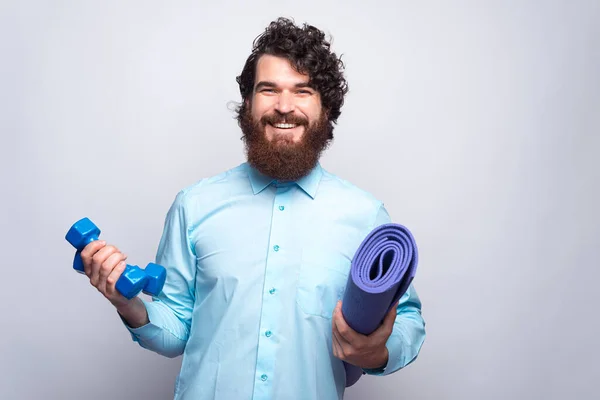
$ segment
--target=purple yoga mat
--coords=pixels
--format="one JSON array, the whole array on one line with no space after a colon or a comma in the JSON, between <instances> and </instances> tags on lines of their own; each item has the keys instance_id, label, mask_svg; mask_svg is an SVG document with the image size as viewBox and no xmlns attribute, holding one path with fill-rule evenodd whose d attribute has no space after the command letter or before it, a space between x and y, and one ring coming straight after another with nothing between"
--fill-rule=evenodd
<instances>
[{"instance_id":1,"label":"purple yoga mat","mask_svg":"<svg viewBox=\"0 0 600 400\"><path fill-rule=\"evenodd\" d=\"M393 223L381 225L370 232L361 244L355 254L351 264L351 269L343 298L342 313L349 326L357 332L367 335L371 333L379 327L388 311L394 307L407 290L415 275L418 261L418 252L413 236L407 228L401 225ZM346 373L346 387L352 386L359 380L363 373L361 368L344 362Z\"/></svg>"}]
</instances>

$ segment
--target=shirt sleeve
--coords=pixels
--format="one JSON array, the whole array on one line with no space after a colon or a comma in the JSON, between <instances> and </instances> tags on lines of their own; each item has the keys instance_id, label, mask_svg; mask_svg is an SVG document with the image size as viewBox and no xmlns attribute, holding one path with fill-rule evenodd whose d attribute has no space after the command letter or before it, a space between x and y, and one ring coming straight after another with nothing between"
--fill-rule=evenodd
<instances>
[{"instance_id":1,"label":"shirt sleeve","mask_svg":"<svg viewBox=\"0 0 600 400\"><path fill-rule=\"evenodd\" d=\"M150 323L138 328L132 328L125 323L126 328L130 331L133 340L138 342L140 346L167 357L175 357L182 354L189 336L195 293L196 257L188 236L189 226L186 213L185 200L185 192L181 191L177 195L166 216L163 232L157 251L156 262L166 268L166 280L162 291L150 301L142 300L148 313Z\"/></svg>"},{"instance_id":2,"label":"shirt sleeve","mask_svg":"<svg viewBox=\"0 0 600 400\"><path fill-rule=\"evenodd\" d=\"M393 330L391 335L388 339L386 345L389 355L387 365L379 369L362 369L366 374L380 376L388 375L412 363L417 357L419 353L426 336L425 329L425 323L421 313L421 301L412 283L404 294L400 299L396 311L397 316L395 320ZM383 204L381 205L373 228L392 221Z\"/></svg>"}]
</instances>

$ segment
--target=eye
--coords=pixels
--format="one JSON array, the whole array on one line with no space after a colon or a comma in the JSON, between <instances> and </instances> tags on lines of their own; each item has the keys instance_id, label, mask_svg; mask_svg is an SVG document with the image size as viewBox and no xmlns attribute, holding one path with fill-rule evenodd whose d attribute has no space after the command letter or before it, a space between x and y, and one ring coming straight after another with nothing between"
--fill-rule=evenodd
<instances>
[{"instance_id":1,"label":"eye","mask_svg":"<svg viewBox=\"0 0 600 400\"><path fill-rule=\"evenodd\" d=\"M298 93L301 94L311 95L312 93L311 91L307 90L299 90Z\"/></svg>"},{"instance_id":2,"label":"eye","mask_svg":"<svg viewBox=\"0 0 600 400\"><path fill-rule=\"evenodd\" d=\"M274 93L275 91L274 89L270 88L265 88L260 91L262 93Z\"/></svg>"}]
</instances>

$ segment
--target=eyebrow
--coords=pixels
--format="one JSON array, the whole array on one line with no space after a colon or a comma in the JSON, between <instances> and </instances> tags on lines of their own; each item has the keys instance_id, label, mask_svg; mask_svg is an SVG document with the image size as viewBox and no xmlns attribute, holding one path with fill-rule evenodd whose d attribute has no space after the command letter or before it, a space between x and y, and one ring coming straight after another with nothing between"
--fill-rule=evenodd
<instances>
[{"instance_id":1,"label":"eyebrow","mask_svg":"<svg viewBox=\"0 0 600 400\"><path fill-rule=\"evenodd\" d=\"M257 91L263 88L268 87L276 87L277 85L276 83L269 81L261 81L257 83L255 87L255 91ZM311 85L307 82L303 82L295 84L295 88L309 88L313 89Z\"/></svg>"}]
</instances>

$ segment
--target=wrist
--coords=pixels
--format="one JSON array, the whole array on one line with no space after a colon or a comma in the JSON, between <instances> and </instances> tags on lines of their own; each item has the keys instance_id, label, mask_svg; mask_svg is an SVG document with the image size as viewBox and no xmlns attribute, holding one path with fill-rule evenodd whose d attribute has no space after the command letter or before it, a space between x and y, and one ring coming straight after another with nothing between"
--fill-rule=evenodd
<instances>
[{"instance_id":1,"label":"wrist","mask_svg":"<svg viewBox=\"0 0 600 400\"><path fill-rule=\"evenodd\" d=\"M384 347L381 351L379 351L369 358L368 362L367 362L360 367L365 370L378 370L383 369L387 366L389 355L387 348L388 347Z\"/></svg>"},{"instance_id":2,"label":"wrist","mask_svg":"<svg viewBox=\"0 0 600 400\"><path fill-rule=\"evenodd\" d=\"M389 353L387 347L388 346L384 346L383 353L381 359L381 361L377 369L381 369L386 367L389 359Z\"/></svg>"},{"instance_id":3,"label":"wrist","mask_svg":"<svg viewBox=\"0 0 600 400\"><path fill-rule=\"evenodd\" d=\"M387 348L385 345L383 349L380 353L373 361L372 366L366 369L382 369L386 367L388 362L389 357L389 353Z\"/></svg>"},{"instance_id":4,"label":"wrist","mask_svg":"<svg viewBox=\"0 0 600 400\"><path fill-rule=\"evenodd\" d=\"M377 375L382 374L385 370L387 366L389 359L389 353L386 347L382 352L381 356L377 357L373 363L367 367L362 368L364 374L372 374Z\"/></svg>"},{"instance_id":5,"label":"wrist","mask_svg":"<svg viewBox=\"0 0 600 400\"><path fill-rule=\"evenodd\" d=\"M122 297L122 298L114 300L111 301L111 302L118 312L127 312L133 308L133 302L134 304L136 298L129 299L129 300L124 297Z\"/></svg>"},{"instance_id":6,"label":"wrist","mask_svg":"<svg viewBox=\"0 0 600 400\"><path fill-rule=\"evenodd\" d=\"M125 322L132 328L137 328L145 325L150 322L146 308L141 299L136 297L124 303L119 305L115 305L118 313Z\"/></svg>"}]
</instances>

